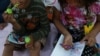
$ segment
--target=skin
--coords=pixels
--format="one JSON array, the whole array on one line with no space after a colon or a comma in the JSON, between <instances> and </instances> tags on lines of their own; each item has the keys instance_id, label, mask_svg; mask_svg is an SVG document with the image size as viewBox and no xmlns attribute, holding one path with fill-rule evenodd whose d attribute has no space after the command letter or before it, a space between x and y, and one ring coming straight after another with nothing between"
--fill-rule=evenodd
<instances>
[{"instance_id":1,"label":"skin","mask_svg":"<svg viewBox=\"0 0 100 56\"><path fill-rule=\"evenodd\" d=\"M54 10L55 14L54 12L54 17L53 21L55 25L64 36L64 40L62 46L66 49L68 48L64 47L66 44L70 46L72 46L73 42L72 41L72 36L70 34L63 25L60 20L60 12L56 9Z\"/></svg>"},{"instance_id":2,"label":"skin","mask_svg":"<svg viewBox=\"0 0 100 56\"><path fill-rule=\"evenodd\" d=\"M11 2L14 6L17 2L19 4L18 8L22 9L27 7L29 4L31 0L11 0Z\"/></svg>"},{"instance_id":3,"label":"skin","mask_svg":"<svg viewBox=\"0 0 100 56\"><path fill-rule=\"evenodd\" d=\"M83 41L87 40L87 45L92 46L94 46L96 42L96 38L95 38L100 31L100 15L97 15L97 21L94 27L89 34L88 34L81 40Z\"/></svg>"}]
</instances>

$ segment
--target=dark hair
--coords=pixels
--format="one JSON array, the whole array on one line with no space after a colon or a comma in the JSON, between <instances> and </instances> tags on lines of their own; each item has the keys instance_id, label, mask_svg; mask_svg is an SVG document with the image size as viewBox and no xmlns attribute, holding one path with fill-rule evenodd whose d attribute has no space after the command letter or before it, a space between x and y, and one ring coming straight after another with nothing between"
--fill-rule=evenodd
<instances>
[{"instance_id":1,"label":"dark hair","mask_svg":"<svg viewBox=\"0 0 100 56\"><path fill-rule=\"evenodd\" d=\"M87 9L87 15L89 12L88 7L93 3L99 0L82 0L83 1L80 0L78 1L82 1L80 3L82 2L84 4L86 11ZM63 9L66 4L67 6L67 4L66 0L58 0L59 3L61 7L63 12L64 12Z\"/></svg>"},{"instance_id":2,"label":"dark hair","mask_svg":"<svg viewBox=\"0 0 100 56\"><path fill-rule=\"evenodd\" d=\"M89 6L93 3L99 0L85 0L83 1L86 6Z\"/></svg>"},{"instance_id":3,"label":"dark hair","mask_svg":"<svg viewBox=\"0 0 100 56\"><path fill-rule=\"evenodd\" d=\"M99 0L84 0L83 2L85 6L85 9L87 10L87 14L88 16L90 12L89 11L88 7L95 2Z\"/></svg>"},{"instance_id":4,"label":"dark hair","mask_svg":"<svg viewBox=\"0 0 100 56\"><path fill-rule=\"evenodd\" d=\"M82 1L85 5L89 5L88 6L97 1L99 0L84 0ZM66 0L58 0L58 2L59 2L61 6L66 4ZM78 0L80 1L82 0Z\"/></svg>"}]
</instances>

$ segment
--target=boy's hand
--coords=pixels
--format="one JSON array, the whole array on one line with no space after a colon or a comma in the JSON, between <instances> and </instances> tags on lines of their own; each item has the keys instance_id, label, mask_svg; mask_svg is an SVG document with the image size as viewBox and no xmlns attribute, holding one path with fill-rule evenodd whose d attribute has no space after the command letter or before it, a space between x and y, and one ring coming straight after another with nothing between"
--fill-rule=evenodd
<instances>
[{"instance_id":1,"label":"boy's hand","mask_svg":"<svg viewBox=\"0 0 100 56\"><path fill-rule=\"evenodd\" d=\"M90 46L94 46L96 42L96 38L95 37L97 36L93 36L95 35L89 33L89 34L86 35L81 41L81 42L86 41L86 44Z\"/></svg>"},{"instance_id":2,"label":"boy's hand","mask_svg":"<svg viewBox=\"0 0 100 56\"><path fill-rule=\"evenodd\" d=\"M12 23L16 22L16 21L13 16L12 14L3 13L3 15L2 15L4 19L5 22Z\"/></svg>"},{"instance_id":3,"label":"boy's hand","mask_svg":"<svg viewBox=\"0 0 100 56\"><path fill-rule=\"evenodd\" d=\"M63 47L67 50L71 48L72 48L73 44L73 40L71 35L69 34L70 35L65 35L64 38L62 46Z\"/></svg>"},{"instance_id":4,"label":"boy's hand","mask_svg":"<svg viewBox=\"0 0 100 56\"><path fill-rule=\"evenodd\" d=\"M25 47L29 49L32 48L33 48L34 44L33 46L34 42L32 36L29 36L30 40L29 42L25 44Z\"/></svg>"}]
</instances>

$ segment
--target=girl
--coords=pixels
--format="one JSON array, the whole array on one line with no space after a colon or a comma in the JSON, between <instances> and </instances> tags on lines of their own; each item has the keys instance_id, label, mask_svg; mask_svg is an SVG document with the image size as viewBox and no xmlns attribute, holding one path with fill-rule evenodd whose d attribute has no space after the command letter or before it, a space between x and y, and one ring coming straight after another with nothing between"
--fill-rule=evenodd
<instances>
[{"instance_id":1,"label":"girl","mask_svg":"<svg viewBox=\"0 0 100 56\"><path fill-rule=\"evenodd\" d=\"M5 22L8 22L12 24L13 25L13 29L14 31L10 34L9 35L7 38L7 40L5 44L3 54L2 56L13 56L13 52L16 48L17 50L20 49L20 50L25 47L29 49L30 53L30 56L40 56L40 51L46 40L46 38L49 32L50 27L49 26L49 20L48 20L46 12L45 7L41 0L10 0L11 2L10 6L9 7L9 8L13 8L11 9L13 10L9 9L10 13L9 15L8 12L4 13L3 15ZM27 38L28 42L29 43L25 43L24 41L24 38ZM14 5L17 4L16 6Z\"/></svg>"},{"instance_id":2,"label":"girl","mask_svg":"<svg viewBox=\"0 0 100 56\"><path fill-rule=\"evenodd\" d=\"M100 9L100 5L95 1L97 0L59 0L59 2L61 6L62 10L61 13L61 19L60 19L59 20L60 16L57 15L60 14L60 13L56 11L58 13L55 13L56 17L54 20L55 22L56 27L59 29L64 36L65 37L63 41L62 47L63 47L68 50L69 49L73 46L73 43L81 41L81 42L86 41L86 45L84 50L82 54L82 56L92 56L94 53L94 51L93 48L94 50L95 40L96 42L95 38L98 33L99 31L100 33L100 18L99 20L100 16L99 17ZM61 22L63 23L60 23L60 20L62 21Z\"/></svg>"}]
</instances>

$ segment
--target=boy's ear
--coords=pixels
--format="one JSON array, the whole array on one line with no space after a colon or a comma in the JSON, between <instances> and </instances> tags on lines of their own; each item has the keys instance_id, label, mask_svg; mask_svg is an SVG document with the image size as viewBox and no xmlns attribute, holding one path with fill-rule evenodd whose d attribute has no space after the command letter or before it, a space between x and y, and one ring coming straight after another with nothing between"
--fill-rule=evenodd
<instances>
[{"instance_id":1,"label":"boy's ear","mask_svg":"<svg viewBox=\"0 0 100 56\"><path fill-rule=\"evenodd\" d=\"M46 8L47 16L50 21L52 21L53 17L53 10L52 6L47 6Z\"/></svg>"},{"instance_id":2,"label":"boy's ear","mask_svg":"<svg viewBox=\"0 0 100 56\"><path fill-rule=\"evenodd\" d=\"M53 6L47 6L46 8L48 19L51 21L56 18L58 18L56 19L60 18L60 11L59 11Z\"/></svg>"}]
</instances>

